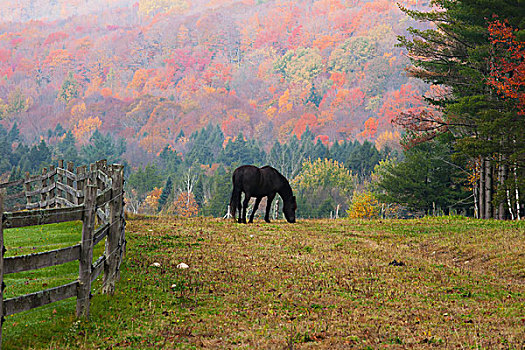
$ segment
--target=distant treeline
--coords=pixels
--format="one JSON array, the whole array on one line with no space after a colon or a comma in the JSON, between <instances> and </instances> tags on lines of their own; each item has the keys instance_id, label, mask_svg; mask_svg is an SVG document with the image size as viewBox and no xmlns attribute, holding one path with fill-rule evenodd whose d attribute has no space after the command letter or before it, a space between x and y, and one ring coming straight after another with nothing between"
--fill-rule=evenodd
<instances>
[{"instance_id":1,"label":"distant treeline","mask_svg":"<svg viewBox=\"0 0 525 350\"><path fill-rule=\"evenodd\" d=\"M49 130L47 134L47 143L44 138L32 145L26 144L20 136L19 128L16 123L8 130L0 124L0 176L5 179L5 174L9 173L9 179L18 179L26 172L33 174L61 159L74 162L76 165L89 164L101 159L108 159L108 162L122 162L122 155L126 149L126 143L124 139L115 140L111 135L104 135L96 130L92 135L88 143L78 148L78 143L70 130L64 130L60 124L53 130Z\"/></svg>"},{"instance_id":2,"label":"distant treeline","mask_svg":"<svg viewBox=\"0 0 525 350\"><path fill-rule=\"evenodd\" d=\"M257 140L245 138L241 133L233 139L226 139L219 126L210 125L193 133L188 138L186 152L183 154L167 146L162 150L157 160L131 173L128 182L128 193L130 208L138 212L162 212L172 214L187 215L199 213L204 215L221 216L226 214L231 188L231 171L241 164L272 165L291 181L300 174L304 162L319 159L333 160L342 165L354 176L352 182L359 182L368 177L380 160L398 156L397 151L394 152L387 147L380 151L371 142L344 141L330 146L317 139L307 128L300 140L293 134L284 144L277 141L266 152ZM325 217L335 212L337 204L326 197L321 202L307 204L308 198L299 197L299 201L304 205L298 214L303 217ZM309 199L313 202L320 198L316 197ZM325 210L319 209L324 202ZM342 207L340 214L344 215ZM180 138L186 137L181 133Z\"/></svg>"},{"instance_id":3,"label":"distant treeline","mask_svg":"<svg viewBox=\"0 0 525 350\"><path fill-rule=\"evenodd\" d=\"M393 151L386 147L380 151L370 142L344 141L330 146L317 139L307 128L300 140L293 134L284 144L277 141L266 151L257 140L248 139L241 134L234 138L227 139L219 127L211 124L187 137L182 133L178 137L185 140L183 150L176 150L167 145L147 166L132 166L122 157L126 149L125 139L115 139L112 135L94 131L87 144L79 145L72 132L58 124L56 128L48 130L47 137L32 145L26 144L20 136L16 123L9 130L0 125L0 173L3 181L20 179L27 172L34 174L62 159L73 162L77 165L88 164L101 159L106 159L111 163L122 163L126 164L128 210L152 213L160 212L183 215L196 214L222 216L226 214L231 188L231 171L240 164L272 165L292 181L299 175L306 160L329 159L343 165L354 177L353 182L360 183L369 176L380 160L399 156L397 151ZM335 213L336 204L323 199L325 210L318 211L321 203L306 203L309 198L302 198L303 208L310 208L299 213L304 217L316 217L329 216L331 211ZM180 212L180 204L173 204L185 196L185 207L188 211Z\"/></svg>"}]
</instances>

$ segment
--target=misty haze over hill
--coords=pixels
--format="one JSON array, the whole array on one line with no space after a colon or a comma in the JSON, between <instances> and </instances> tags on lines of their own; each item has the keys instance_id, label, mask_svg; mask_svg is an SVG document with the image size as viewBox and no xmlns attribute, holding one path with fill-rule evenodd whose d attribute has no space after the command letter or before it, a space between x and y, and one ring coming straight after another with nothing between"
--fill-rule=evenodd
<instances>
[{"instance_id":1,"label":"misty haze over hill","mask_svg":"<svg viewBox=\"0 0 525 350\"><path fill-rule=\"evenodd\" d=\"M24 22L32 20L38 20L51 21L59 19L64 19L71 16L76 16L96 13L118 7L129 7L138 1L130 0L37 0L2 0L0 7L0 18L6 22Z\"/></svg>"},{"instance_id":2,"label":"misty haze over hill","mask_svg":"<svg viewBox=\"0 0 525 350\"><path fill-rule=\"evenodd\" d=\"M3 19L15 21L42 18L50 20L0 23L0 115L4 126L8 128L16 122L28 143L44 137L59 124L72 132L80 145L85 144L96 129L125 139L132 148L156 155L167 145L183 152L185 139L179 137L182 133L188 135L210 124L219 125L226 138L235 138L239 133L258 140L267 147L276 140L285 141L292 135L299 137L307 128L327 144L342 140L373 140L380 149L386 145L397 147L399 135L390 122L399 111L422 108L420 96L429 87L406 76L404 69L408 62L401 49L395 46L397 35L401 35L413 21L400 11L396 2L384 0L360 1L325 0L317 1L188 1L184 0L88 1L48 1L2 2ZM415 6L416 0L402 1L403 6Z\"/></svg>"}]
</instances>

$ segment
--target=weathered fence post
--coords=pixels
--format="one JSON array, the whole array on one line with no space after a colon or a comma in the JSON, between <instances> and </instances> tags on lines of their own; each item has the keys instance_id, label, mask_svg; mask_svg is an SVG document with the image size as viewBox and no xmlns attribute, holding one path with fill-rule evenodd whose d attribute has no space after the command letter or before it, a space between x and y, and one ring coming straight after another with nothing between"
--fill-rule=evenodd
<instances>
[{"instance_id":1,"label":"weathered fence post","mask_svg":"<svg viewBox=\"0 0 525 350\"><path fill-rule=\"evenodd\" d=\"M79 166L81 167L77 167L77 172L76 170L77 178L77 184L76 188L78 193L79 193L78 202L79 205L84 203L85 190L86 178L87 169L86 166Z\"/></svg>"},{"instance_id":2,"label":"weathered fence post","mask_svg":"<svg viewBox=\"0 0 525 350\"><path fill-rule=\"evenodd\" d=\"M122 220L121 222L122 206L123 167L119 165L113 165L108 168L112 183L112 199L109 204L110 209L109 220L109 231L107 236L105 249L106 263L104 267L103 293L108 294L113 294L115 289L115 285L120 276L118 269L119 265L121 244L121 232Z\"/></svg>"},{"instance_id":3,"label":"weathered fence post","mask_svg":"<svg viewBox=\"0 0 525 350\"><path fill-rule=\"evenodd\" d=\"M125 205L124 196L125 193L124 188L125 181L124 176L124 168L122 165L121 171L121 175L120 175L122 179L121 186L121 197L120 199L122 207L121 208L120 218L121 222L120 230L120 255L119 266L120 268L120 264L124 261L125 258L126 248L125 225L126 226L124 206Z\"/></svg>"},{"instance_id":4,"label":"weathered fence post","mask_svg":"<svg viewBox=\"0 0 525 350\"><path fill-rule=\"evenodd\" d=\"M59 159L58 164L57 175L56 182L58 183L65 184L64 179L63 170L64 172L64 161ZM56 196L60 198L64 198L65 200L64 192L57 187L56 192ZM57 201L57 207L63 207L62 203Z\"/></svg>"},{"instance_id":5,"label":"weathered fence post","mask_svg":"<svg viewBox=\"0 0 525 350\"><path fill-rule=\"evenodd\" d=\"M29 182L30 176L29 172L26 172L25 175L24 190L26 193L26 208L27 210L31 203L31 196L27 195L31 190L31 183Z\"/></svg>"},{"instance_id":6,"label":"weathered fence post","mask_svg":"<svg viewBox=\"0 0 525 350\"><path fill-rule=\"evenodd\" d=\"M49 178L49 185L53 185L54 183L54 188L51 189L48 196L48 200L51 204L47 206L51 208L56 206L55 202L54 204L55 199L56 183L56 175L54 175ZM55 166L53 165L50 166L50 171L53 172L55 172Z\"/></svg>"},{"instance_id":7,"label":"weathered fence post","mask_svg":"<svg viewBox=\"0 0 525 350\"><path fill-rule=\"evenodd\" d=\"M42 208L47 206L47 194L45 191L48 182L47 179L48 178L44 175L47 175L47 168L43 168L42 171L42 178L41 183L40 196L39 201L40 199L39 207Z\"/></svg>"},{"instance_id":8,"label":"weathered fence post","mask_svg":"<svg viewBox=\"0 0 525 350\"><path fill-rule=\"evenodd\" d=\"M4 262L4 254L5 248L4 250L3 227L3 221L4 199L5 189L0 189L0 251L0 309L0 350L2 345L2 327L4 320L4 311L3 300L4 282L3 278Z\"/></svg>"},{"instance_id":9,"label":"weathered fence post","mask_svg":"<svg viewBox=\"0 0 525 350\"><path fill-rule=\"evenodd\" d=\"M74 181L75 180L71 179L71 174L74 174L74 163L72 162L67 162L67 169L68 173L66 176L66 180L67 184L70 188L74 188ZM69 202L74 205L78 205L78 199L76 195L74 197L68 190L66 193L66 197Z\"/></svg>"},{"instance_id":10,"label":"weathered fence post","mask_svg":"<svg viewBox=\"0 0 525 350\"><path fill-rule=\"evenodd\" d=\"M91 274L93 254L93 242L96 208L96 193L97 187L93 183L95 179L88 179L87 186L85 186L84 209L81 247L79 267L79 287L77 295L77 317L89 317L89 312L91 285Z\"/></svg>"}]
</instances>

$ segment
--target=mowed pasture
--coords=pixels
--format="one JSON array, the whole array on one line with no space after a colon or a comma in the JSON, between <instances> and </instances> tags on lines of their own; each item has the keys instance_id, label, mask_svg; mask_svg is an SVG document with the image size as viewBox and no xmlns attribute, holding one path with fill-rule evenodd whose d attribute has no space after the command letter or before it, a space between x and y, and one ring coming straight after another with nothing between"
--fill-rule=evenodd
<instances>
[{"instance_id":1,"label":"mowed pasture","mask_svg":"<svg viewBox=\"0 0 525 350\"><path fill-rule=\"evenodd\" d=\"M94 285L90 321L75 320L75 300L71 299L6 318L3 327L3 349L95 349L248 348L252 349L351 348L485 348L522 349L525 345L525 222L504 222L447 217L406 220L357 221L347 220L300 220L295 225L279 221L268 224L258 220L252 225L241 225L228 220L206 218L134 217L127 220L127 253L115 295L108 296L98 293L99 283ZM23 232L12 230L5 232L8 255L55 248L79 241L79 227L54 225L50 234L45 226ZM64 282L64 278L74 279L79 267L72 265L7 276L7 297ZM188 265L187 269L176 268L182 262Z\"/></svg>"}]
</instances>

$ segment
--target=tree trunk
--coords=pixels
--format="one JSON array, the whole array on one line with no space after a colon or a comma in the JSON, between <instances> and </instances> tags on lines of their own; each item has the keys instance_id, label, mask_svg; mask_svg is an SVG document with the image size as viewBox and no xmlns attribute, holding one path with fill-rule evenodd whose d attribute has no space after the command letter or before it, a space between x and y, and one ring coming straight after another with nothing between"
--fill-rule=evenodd
<instances>
[{"instance_id":1,"label":"tree trunk","mask_svg":"<svg viewBox=\"0 0 525 350\"><path fill-rule=\"evenodd\" d=\"M484 163L485 169L485 213L484 218L487 219L493 218L492 217L492 167L491 163L489 159L485 159Z\"/></svg>"},{"instance_id":2,"label":"tree trunk","mask_svg":"<svg viewBox=\"0 0 525 350\"><path fill-rule=\"evenodd\" d=\"M515 191L516 211L516 218L517 220L521 220L520 211L520 200L518 184L517 167L517 166L515 163L513 169L514 179Z\"/></svg>"},{"instance_id":3,"label":"tree trunk","mask_svg":"<svg viewBox=\"0 0 525 350\"><path fill-rule=\"evenodd\" d=\"M505 185L506 177L506 167L503 161L503 157L501 155L500 158L500 162L498 174L498 188L504 189ZM502 199L499 204L498 209L498 219L501 220L506 220L506 213L505 209L504 200Z\"/></svg>"},{"instance_id":4,"label":"tree trunk","mask_svg":"<svg viewBox=\"0 0 525 350\"><path fill-rule=\"evenodd\" d=\"M480 214L478 203L478 185L477 183L474 187L473 185L473 192L474 210L474 216L475 218L479 218L480 217L479 212Z\"/></svg>"},{"instance_id":5,"label":"tree trunk","mask_svg":"<svg viewBox=\"0 0 525 350\"><path fill-rule=\"evenodd\" d=\"M478 202L479 206L478 210L478 218L483 219L485 214L485 177L484 158L480 158L479 163L479 176L478 185L479 183L478 192Z\"/></svg>"}]
</instances>

